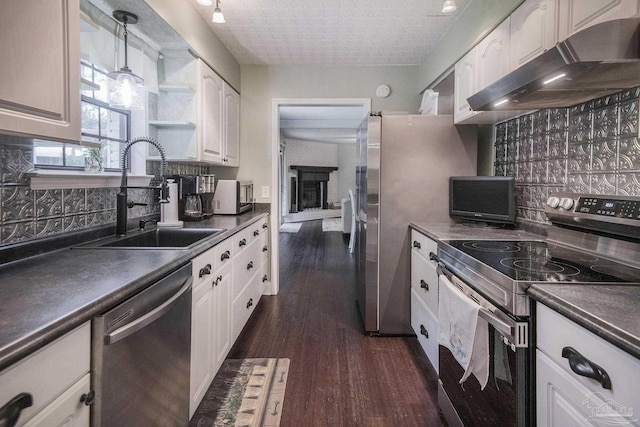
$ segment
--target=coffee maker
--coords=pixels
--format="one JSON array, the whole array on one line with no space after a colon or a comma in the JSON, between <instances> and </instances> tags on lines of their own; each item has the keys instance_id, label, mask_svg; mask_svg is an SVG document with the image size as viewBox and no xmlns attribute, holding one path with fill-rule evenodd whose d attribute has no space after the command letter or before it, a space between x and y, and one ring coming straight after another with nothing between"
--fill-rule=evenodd
<instances>
[{"instance_id":1,"label":"coffee maker","mask_svg":"<svg viewBox=\"0 0 640 427\"><path fill-rule=\"evenodd\" d=\"M180 220L187 221L198 221L210 217L213 213L213 196L215 188L215 175L210 174L206 175L176 175L171 177L178 183L178 211Z\"/></svg>"}]
</instances>

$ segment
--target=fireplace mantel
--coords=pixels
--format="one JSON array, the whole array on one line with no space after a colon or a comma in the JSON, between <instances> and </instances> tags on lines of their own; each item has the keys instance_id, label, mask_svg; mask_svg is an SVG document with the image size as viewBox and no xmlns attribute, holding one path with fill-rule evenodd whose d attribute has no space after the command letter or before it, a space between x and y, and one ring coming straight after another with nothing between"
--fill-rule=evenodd
<instances>
[{"instance_id":1,"label":"fireplace mantel","mask_svg":"<svg viewBox=\"0 0 640 427\"><path fill-rule=\"evenodd\" d=\"M322 209L328 209L327 196L329 176L331 172L338 170L338 167L315 166L293 165L289 169L297 171L297 178L294 182L292 178L292 189L291 212L299 212L305 209L304 205L303 207L305 182L311 182L318 183L321 199L318 200Z\"/></svg>"}]
</instances>

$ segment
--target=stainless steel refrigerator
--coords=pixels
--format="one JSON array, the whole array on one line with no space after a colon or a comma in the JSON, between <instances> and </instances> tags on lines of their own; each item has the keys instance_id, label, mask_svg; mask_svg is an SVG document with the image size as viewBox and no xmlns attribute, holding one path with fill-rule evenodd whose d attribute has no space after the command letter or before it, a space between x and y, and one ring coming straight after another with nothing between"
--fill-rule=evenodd
<instances>
[{"instance_id":1,"label":"stainless steel refrigerator","mask_svg":"<svg viewBox=\"0 0 640 427\"><path fill-rule=\"evenodd\" d=\"M408 226L411 222L448 221L448 180L450 176L477 175L477 126L454 126L452 116L384 115L371 115L364 120L358 132L358 163L356 169L356 236L355 250L358 306L362 315L365 331L373 335L398 335L413 334L410 322L410 233Z\"/></svg>"}]
</instances>

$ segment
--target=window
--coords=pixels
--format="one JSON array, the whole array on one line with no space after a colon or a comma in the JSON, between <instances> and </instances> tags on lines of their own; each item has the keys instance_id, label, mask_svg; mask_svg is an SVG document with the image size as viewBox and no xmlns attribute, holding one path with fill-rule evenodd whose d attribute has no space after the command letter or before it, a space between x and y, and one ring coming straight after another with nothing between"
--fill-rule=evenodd
<instances>
[{"instance_id":1,"label":"window","mask_svg":"<svg viewBox=\"0 0 640 427\"><path fill-rule=\"evenodd\" d=\"M81 94L81 128L83 141L99 143L102 147L103 167L107 170L119 170L121 153L130 137L130 112L109 107L107 102L109 77L105 71L99 69L92 64L81 62L81 77L90 83L89 87L83 87ZM39 167L74 169L84 170L84 156L87 148L71 144L42 140L34 140L34 164Z\"/></svg>"}]
</instances>

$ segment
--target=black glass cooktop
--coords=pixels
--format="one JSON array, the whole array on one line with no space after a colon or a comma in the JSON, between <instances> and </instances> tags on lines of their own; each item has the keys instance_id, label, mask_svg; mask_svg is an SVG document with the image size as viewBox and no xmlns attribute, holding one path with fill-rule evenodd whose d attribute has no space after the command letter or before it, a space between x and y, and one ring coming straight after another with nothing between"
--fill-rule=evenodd
<instances>
[{"instance_id":1,"label":"black glass cooktop","mask_svg":"<svg viewBox=\"0 0 640 427\"><path fill-rule=\"evenodd\" d=\"M515 280L522 281L549 282L610 283L640 282L640 270L593 255L543 241L510 241L476 240L451 240L446 243L482 263Z\"/></svg>"}]
</instances>

